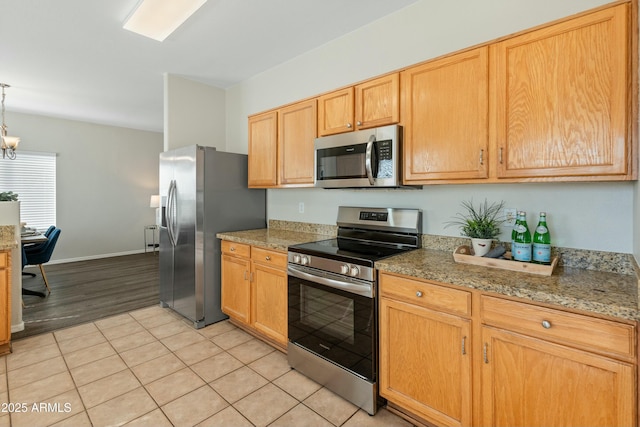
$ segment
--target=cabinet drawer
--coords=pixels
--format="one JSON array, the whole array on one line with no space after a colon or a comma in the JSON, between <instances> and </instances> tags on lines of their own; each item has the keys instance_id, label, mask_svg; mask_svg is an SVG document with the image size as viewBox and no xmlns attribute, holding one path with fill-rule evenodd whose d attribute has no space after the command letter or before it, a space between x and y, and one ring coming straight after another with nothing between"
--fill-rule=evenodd
<instances>
[{"instance_id":1,"label":"cabinet drawer","mask_svg":"<svg viewBox=\"0 0 640 427\"><path fill-rule=\"evenodd\" d=\"M544 307L487 296L481 296L481 308L483 323L509 330L535 336L562 344L571 345L590 351L619 354L625 356L635 356L635 326Z\"/></svg>"},{"instance_id":2,"label":"cabinet drawer","mask_svg":"<svg viewBox=\"0 0 640 427\"><path fill-rule=\"evenodd\" d=\"M287 265L287 254L285 253L274 252L273 250L269 250L258 247L252 247L251 256L252 261L263 264L272 266L278 268L285 269Z\"/></svg>"},{"instance_id":3,"label":"cabinet drawer","mask_svg":"<svg viewBox=\"0 0 640 427\"><path fill-rule=\"evenodd\" d=\"M250 245L229 241L223 240L221 243L221 247L222 253L230 254L235 256L246 257L250 257L251 249Z\"/></svg>"},{"instance_id":4,"label":"cabinet drawer","mask_svg":"<svg viewBox=\"0 0 640 427\"><path fill-rule=\"evenodd\" d=\"M408 302L421 306L460 315L468 316L471 312L471 293L466 291L449 288L413 279L409 279L386 274L380 274L380 295L386 297Z\"/></svg>"},{"instance_id":5,"label":"cabinet drawer","mask_svg":"<svg viewBox=\"0 0 640 427\"><path fill-rule=\"evenodd\" d=\"M4 268L8 267L8 257L9 253L7 252L0 252L0 268Z\"/></svg>"}]
</instances>

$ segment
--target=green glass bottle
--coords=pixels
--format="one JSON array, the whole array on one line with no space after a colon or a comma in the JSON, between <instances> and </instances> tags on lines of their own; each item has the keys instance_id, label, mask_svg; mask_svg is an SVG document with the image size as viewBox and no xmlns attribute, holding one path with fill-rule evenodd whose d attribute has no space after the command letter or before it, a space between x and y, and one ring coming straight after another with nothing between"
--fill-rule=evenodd
<instances>
[{"instance_id":1,"label":"green glass bottle","mask_svg":"<svg viewBox=\"0 0 640 427\"><path fill-rule=\"evenodd\" d=\"M535 263L549 265L551 264L551 239L546 220L546 212L540 212L539 221L534 234L533 241L533 257L532 261Z\"/></svg>"},{"instance_id":2,"label":"green glass bottle","mask_svg":"<svg viewBox=\"0 0 640 427\"><path fill-rule=\"evenodd\" d=\"M518 219L514 228L515 234L512 244L512 259L516 261L527 262L531 262L532 248L532 238L526 220L526 212L520 210L518 213Z\"/></svg>"}]
</instances>

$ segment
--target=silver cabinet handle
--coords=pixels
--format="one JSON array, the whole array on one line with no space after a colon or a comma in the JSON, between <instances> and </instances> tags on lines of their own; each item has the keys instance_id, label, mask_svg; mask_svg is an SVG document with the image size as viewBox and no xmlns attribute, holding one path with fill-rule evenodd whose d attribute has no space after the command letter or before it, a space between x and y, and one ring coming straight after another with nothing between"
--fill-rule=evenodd
<instances>
[{"instance_id":1,"label":"silver cabinet handle","mask_svg":"<svg viewBox=\"0 0 640 427\"><path fill-rule=\"evenodd\" d=\"M503 147L500 147L499 152L499 163L502 164L503 164Z\"/></svg>"},{"instance_id":2,"label":"silver cabinet handle","mask_svg":"<svg viewBox=\"0 0 640 427\"><path fill-rule=\"evenodd\" d=\"M352 124L351 123L347 123L346 126L347 128L351 128L352 126Z\"/></svg>"},{"instance_id":3,"label":"silver cabinet handle","mask_svg":"<svg viewBox=\"0 0 640 427\"><path fill-rule=\"evenodd\" d=\"M245 269L244 274L244 279L246 282L247 278L247 272Z\"/></svg>"},{"instance_id":4,"label":"silver cabinet handle","mask_svg":"<svg viewBox=\"0 0 640 427\"><path fill-rule=\"evenodd\" d=\"M270 256L266 256L265 259L266 261L270 261L271 260Z\"/></svg>"},{"instance_id":5,"label":"silver cabinet handle","mask_svg":"<svg viewBox=\"0 0 640 427\"><path fill-rule=\"evenodd\" d=\"M423 295L424 294L420 291L417 291L416 293L416 297L422 297Z\"/></svg>"},{"instance_id":6,"label":"silver cabinet handle","mask_svg":"<svg viewBox=\"0 0 640 427\"><path fill-rule=\"evenodd\" d=\"M484 160L484 149L481 149L480 152L479 161L481 166L482 164L483 166Z\"/></svg>"},{"instance_id":7,"label":"silver cabinet handle","mask_svg":"<svg viewBox=\"0 0 640 427\"><path fill-rule=\"evenodd\" d=\"M249 281L252 282L253 282L253 278L254 276L253 272L251 272L249 277Z\"/></svg>"},{"instance_id":8,"label":"silver cabinet handle","mask_svg":"<svg viewBox=\"0 0 640 427\"><path fill-rule=\"evenodd\" d=\"M357 121L356 125L357 123L357 126L361 126L362 124L362 122L361 121Z\"/></svg>"},{"instance_id":9,"label":"silver cabinet handle","mask_svg":"<svg viewBox=\"0 0 640 427\"><path fill-rule=\"evenodd\" d=\"M237 249L234 247L230 247L230 251L233 252Z\"/></svg>"},{"instance_id":10,"label":"silver cabinet handle","mask_svg":"<svg viewBox=\"0 0 640 427\"><path fill-rule=\"evenodd\" d=\"M488 358L488 343L484 343L483 352L484 363L487 364L489 363Z\"/></svg>"},{"instance_id":11,"label":"silver cabinet handle","mask_svg":"<svg viewBox=\"0 0 640 427\"><path fill-rule=\"evenodd\" d=\"M542 324L542 326L546 329L550 329L552 325L548 320L543 320L541 324Z\"/></svg>"},{"instance_id":12,"label":"silver cabinet handle","mask_svg":"<svg viewBox=\"0 0 640 427\"><path fill-rule=\"evenodd\" d=\"M466 347L465 349L466 339L468 337L464 336L462 339L462 355L465 355L466 353Z\"/></svg>"}]
</instances>

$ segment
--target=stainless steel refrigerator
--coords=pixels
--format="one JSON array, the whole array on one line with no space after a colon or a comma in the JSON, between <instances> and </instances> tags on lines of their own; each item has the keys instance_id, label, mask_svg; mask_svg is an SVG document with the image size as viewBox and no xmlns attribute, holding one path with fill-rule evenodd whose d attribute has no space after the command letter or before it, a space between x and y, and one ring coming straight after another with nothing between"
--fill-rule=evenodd
<instances>
[{"instance_id":1,"label":"stainless steel refrigerator","mask_svg":"<svg viewBox=\"0 0 640 427\"><path fill-rule=\"evenodd\" d=\"M199 328L228 318L221 310L220 268L221 258L221 244L215 233L266 227L266 190L247 188L247 155L221 152L212 147L188 146L160 154L160 186L162 221L160 228L159 267L160 304L164 307L169 307L192 321L195 327Z\"/></svg>"}]
</instances>

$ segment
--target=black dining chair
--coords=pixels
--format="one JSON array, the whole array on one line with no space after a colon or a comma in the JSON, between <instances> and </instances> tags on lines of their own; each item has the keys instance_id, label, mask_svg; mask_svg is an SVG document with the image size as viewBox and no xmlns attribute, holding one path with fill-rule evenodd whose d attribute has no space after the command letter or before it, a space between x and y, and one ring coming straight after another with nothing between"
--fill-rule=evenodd
<instances>
[{"instance_id":1,"label":"black dining chair","mask_svg":"<svg viewBox=\"0 0 640 427\"><path fill-rule=\"evenodd\" d=\"M25 257L27 253L34 253L38 252L42 250L46 242L41 243L35 243L31 244L23 245L23 270L25 263ZM48 238L51 234L56 228L56 226L52 225L42 234ZM27 272L22 271L22 275L25 276L35 277L36 275L35 273Z\"/></svg>"},{"instance_id":2,"label":"black dining chair","mask_svg":"<svg viewBox=\"0 0 640 427\"><path fill-rule=\"evenodd\" d=\"M47 242L42 243L40 250L34 252L30 252L25 249L24 253L26 257L26 261L23 265L37 265L40 269L46 287L49 293L51 292L43 265L49 261L52 255L61 232L60 228L55 228L49 235Z\"/></svg>"}]
</instances>

